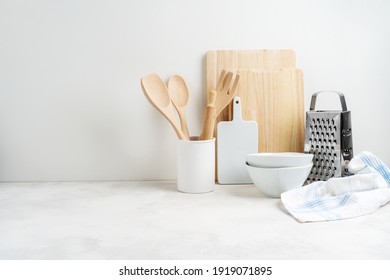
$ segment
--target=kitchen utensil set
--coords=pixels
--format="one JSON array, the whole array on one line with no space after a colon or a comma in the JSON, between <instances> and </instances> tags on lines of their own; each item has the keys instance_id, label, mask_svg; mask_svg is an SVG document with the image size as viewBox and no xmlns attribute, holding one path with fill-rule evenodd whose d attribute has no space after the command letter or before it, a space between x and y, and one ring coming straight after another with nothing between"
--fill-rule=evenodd
<instances>
[{"instance_id":1,"label":"kitchen utensil set","mask_svg":"<svg viewBox=\"0 0 390 280\"><path fill-rule=\"evenodd\" d=\"M183 78L177 75L171 76L168 83L168 88L165 84L155 72L141 78L141 86L145 96L155 109L156 109L167 119L174 129L177 135L180 140L190 140L190 135L188 129L185 115L185 111L189 98L189 90ZM235 74L231 72L221 71L218 83L215 89L211 90L208 96L208 103L205 109L203 128L199 140L209 140L213 138L215 119L234 97L239 80L239 75ZM177 119L175 110L179 116L180 124Z\"/></svg>"},{"instance_id":2,"label":"kitchen utensil set","mask_svg":"<svg viewBox=\"0 0 390 280\"><path fill-rule=\"evenodd\" d=\"M202 130L199 137L190 137L185 114L190 94L185 80L177 75L170 76L167 86L155 72L141 78L142 89L147 99L171 124L180 140L178 146L178 189L185 192L198 193L213 190L215 159L218 167L216 176L220 184L240 184L253 182L263 192L268 196L277 197L284 191L301 186L305 183L348 175L347 164L353 155L350 111L347 110L344 95L338 92L342 107L341 111L314 111L317 94L322 92L313 93L310 109L306 114L306 135L305 133L303 79L303 72L295 67L295 52L290 50L229 51L208 51L206 58L207 90L207 102L204 113ZM218 136L217 155L215 157L215 141ZM203 169L207 161L207 172Z\"/></svg>"}]
</instances>

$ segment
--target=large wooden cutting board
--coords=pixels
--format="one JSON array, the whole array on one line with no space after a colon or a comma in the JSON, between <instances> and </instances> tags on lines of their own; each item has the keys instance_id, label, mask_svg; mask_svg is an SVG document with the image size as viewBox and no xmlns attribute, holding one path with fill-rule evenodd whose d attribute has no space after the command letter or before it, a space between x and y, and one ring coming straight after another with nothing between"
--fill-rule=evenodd
<instances>
[{"instance_id":1,"label":"large wooden cutting board","mask_svg":"<svg viewBox=\"0 0 390 280\"><path fill-rule=\"evenodd\" d=\"M290 49L264 49L262 50L216 50L208 51L206 55L206 67L207 89L208 93L210 89L214 89L217 83L217 80L222 70L243 69L270 70L278 70L282 68L296 68L296 60L295 51ZM227 109L226 109L217 117L217 121L223 120L228 121L232 120L232 103Z\"/></svg>"},{"instance_id":2,"label":"large wooden cutting board","mask_svg":"<svg viewBox=\"0 0 390 280\"><path fill-rule=\"evenodd\" d=\"M303 77L302 71L295 69L295 52L291 50L230 51L219 50L206 52L207 91L214 89L221 70L233 71L241 75L237 95L241 97L242 103L242 114L244 120L254 120L258 122L258 148L260 152L303 151L304 139L304 122ZM230 106L218 116L217 121L228 121L232 119L232 106Z\"/></svg>"}]
</instances>

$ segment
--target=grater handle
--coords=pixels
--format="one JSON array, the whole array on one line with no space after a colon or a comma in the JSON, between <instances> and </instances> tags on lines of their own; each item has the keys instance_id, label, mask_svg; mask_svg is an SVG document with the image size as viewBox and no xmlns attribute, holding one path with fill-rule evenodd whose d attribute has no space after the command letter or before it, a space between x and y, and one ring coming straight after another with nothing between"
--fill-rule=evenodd
<instances>
[{"instance_id":1,"label":"grater handle","mask_svg":"<svg viewBox=\"0 0 390 280\"><path fill-rule=\"evenodd\" d=\"M327 92L328 93L335 93L339 95L340 100L342 107L342 111L348 111L344 95L343 93L336 91L321 91L313 94L311 99L310 110L311 111L315 110L316 99L318 94Z\"/></svg>"}]
</instances>

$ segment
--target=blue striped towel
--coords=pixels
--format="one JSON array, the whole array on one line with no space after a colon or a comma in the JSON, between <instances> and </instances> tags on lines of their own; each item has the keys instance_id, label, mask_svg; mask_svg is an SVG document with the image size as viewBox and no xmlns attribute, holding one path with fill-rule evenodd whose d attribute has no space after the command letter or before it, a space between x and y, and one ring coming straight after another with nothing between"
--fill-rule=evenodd
<instances>
[{"instance_id":1,"label":"blue striped towel","mask_svg":"<svg viewBox=\"0 0 390 280\"><path fill-rule=\"evenodd\" d=\"M348 166L348 170L356 175L339 178L333 178L326 181L321 181L312 183L301 188L282 193L281 200L287 211L296 219L300 222L306 222L329 221L350 218L365 215L373 212L390 201L390 169L377 157L369 152L363 152L353 157Z\"/></svg>"}]
</instances>

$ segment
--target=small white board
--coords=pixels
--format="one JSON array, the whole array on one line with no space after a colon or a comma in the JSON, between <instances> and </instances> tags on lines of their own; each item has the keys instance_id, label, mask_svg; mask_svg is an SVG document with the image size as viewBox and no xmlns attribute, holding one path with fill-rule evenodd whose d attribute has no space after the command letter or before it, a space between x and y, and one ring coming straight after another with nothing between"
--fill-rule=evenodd
<instances>
[{"instance_id":1,"label":"small white board","mask_svg":"<svg viewBox=\"0 0 390 280\"><path fill-rule=\"evenodd\" d=\"M217 160L218 180L219 184L250 184L252 181L246 169L246 155L249 154L258 152L258 127L256 121L243 121L241 114L241 102L240 97L236 96L233 102L233 121L222 121L218 123L217 130Z\"/></svg>"}]
</instances>

